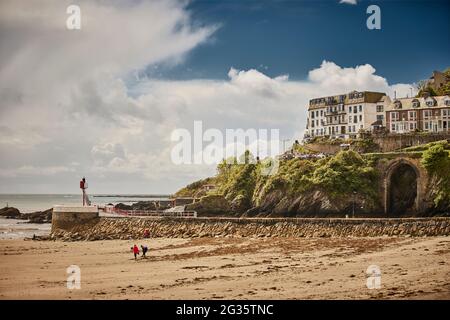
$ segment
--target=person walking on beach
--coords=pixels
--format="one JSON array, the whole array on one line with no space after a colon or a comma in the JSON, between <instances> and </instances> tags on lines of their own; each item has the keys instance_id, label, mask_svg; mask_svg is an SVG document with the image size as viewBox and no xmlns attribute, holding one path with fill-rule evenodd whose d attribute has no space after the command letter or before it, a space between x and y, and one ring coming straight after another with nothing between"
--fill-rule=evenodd
<instances>
[{"instance_id":1,"label":"person walking on beach","mask_svg":"<svg viewBox=\"0 0 450 320\"><path fill-rule=\"evenodd\" d=\"M137 259L137 257L139 253L139 249L136 244L135 244L133 248L133 251L134 255L136 261Z\"/></svg>"},{"instance_id":2,"label":"person walking on beach","mask_svg":"<svg viewBox=\"0 0 450 320\"><path fill-rule=\"evenodd\" d=\"M147 257L146 256L147 250L148 252L148 247L143 245L141 245L143 259L144 258L146 259Z\"/></svg>"}]
</instances>

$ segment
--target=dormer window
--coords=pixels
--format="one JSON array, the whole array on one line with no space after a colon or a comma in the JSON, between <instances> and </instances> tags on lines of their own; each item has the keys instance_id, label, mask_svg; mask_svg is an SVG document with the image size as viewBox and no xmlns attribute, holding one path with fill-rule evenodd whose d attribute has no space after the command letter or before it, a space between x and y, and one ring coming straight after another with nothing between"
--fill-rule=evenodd
<instances>
[{"instance_id":1,"label":"dormer window","mask_svg":"<svg viewBox=\"0 0 450 320\"><path fill-rule=\"evenodd\" d=\"M426 99L426 104L428 107L432 107L436 105L436 100L434 98L430 97Z\"/></svg>"},{"instance_id":2,"label":"dormer window","mask_svg":"<svg viewBox=\"0 0 450 320\"><path fill-rule=\"evenodd\" d=\"M444 105L449 106L450 106L450 99L448 96L444 98Z\"/></svg>"},{"instance_id":3,"label":"dormer window","mask_svg":"<svg viewBox=\"0 0 450 320\"><path fill-rule=\"evenodd\" d=\"M417 108L420 107L420 103L419 100L415 99L412 101L412 106L413 108Z\"/></svg>"},{"instance_id":4,"label":"dormer window","mask_svg":"<svg viewBox=\"0 0 450 320\"><path fill-rule=\"evenodd\" d=\"M394 108L396 109L400 109L402 108L402 104L399 100L395 100L397 101L394 101Z\"/></svg>"}]
</instances>

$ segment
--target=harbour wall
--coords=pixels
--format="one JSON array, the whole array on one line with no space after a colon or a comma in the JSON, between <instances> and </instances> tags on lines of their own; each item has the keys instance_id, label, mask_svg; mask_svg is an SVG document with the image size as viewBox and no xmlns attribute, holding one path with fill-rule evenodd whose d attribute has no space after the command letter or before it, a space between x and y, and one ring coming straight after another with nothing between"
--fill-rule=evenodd
<instances>
[{"instance_id":1,"label":"harbour wall","mask_svg":"<svg viewBox=\"0 0 450 320\"><path fill-rule=\"evenodd\" d=\"M355 219L333 218L144 218L132 217L122 218L98 217L77 225L53 226L51 238L67 241L119 239L138 239L143 238L145 228L149 230L151 238L186 238L209 237L366 237L389 236L414 237L435 236L450 236L450 218L395 218L383 219L373 218Z\"/></svg>"}]
</instances>

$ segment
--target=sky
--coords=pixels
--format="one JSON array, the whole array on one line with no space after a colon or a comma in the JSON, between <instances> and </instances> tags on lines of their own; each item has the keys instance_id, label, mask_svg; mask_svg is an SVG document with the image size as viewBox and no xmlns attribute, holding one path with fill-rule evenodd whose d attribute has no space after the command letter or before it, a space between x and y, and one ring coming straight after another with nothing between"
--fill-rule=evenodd
<instances>
[{"instance_id":1,"label":"sky","mask_svg":"<svg viewBox=\"0 0 450 320\"><path fill-rule=\"evenodd\" d=\"M212 1L75 1L81 10L81 30L66 29L67 8L73 1L5 1L0 2L0 176L0 193L78 193L78 180L86 175L92 193L156 194L171 193L191 182L215 174L215 166L203 164L177 165L170 158L175 143L170 139L174 130L185 128L192 131L194 121L203 121L203 128L228 129L279 129L281 139L301 139L306 121L306 104L310 98L359 90L371 90L406 96L417 81L429 77L432 71L449 68L450 42L449 2L445 1ZM366 8L372 4L379 5L381 12L381 30L368 30Z\"/></svg>"}]
</instances>

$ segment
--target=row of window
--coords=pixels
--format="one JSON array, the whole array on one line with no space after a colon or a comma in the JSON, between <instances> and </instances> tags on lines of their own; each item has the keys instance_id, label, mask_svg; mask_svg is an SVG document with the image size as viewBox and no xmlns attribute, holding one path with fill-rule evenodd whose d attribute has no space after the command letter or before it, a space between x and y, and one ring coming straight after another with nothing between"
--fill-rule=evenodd
<instances>
[{"instance_id":1,"label":"row of window","mask_svg":"<svg viewBox=\"0 0 450 320\"><path fill-rule=\"evenodd\" d=\"M310 102L310 104L318 104L323 103L326 101L328 103L334 103L336 102L336 98L333 96L325 98L320 98L312 99ZM346 95L341 95L339 96L338 97L338 101L341 103L343 103L345 100Z\"/></svg>"},{"instance_id":2,"label":"row of window","mask_svg":"<svg viewBox=\"0 0 450 320\"><path fill-rule=\"evenodd\" d=\"M432 107L437 105L437 101L433 98L428 98L430 99L425 100L425 105L428 107ZM411 104L413 108L419 108L420 106L420 101L416 99L414 99ZM394 100L394 107L397 109L401 109L402 107L402 103L400 100L396 100L395 102ZM444 103L446 106L450 106L450 99L446 99L445 98Z\"/></svg>"},{"instance_id":3,"label":"row of window","mask_svg":"<svg viewBox=\"0 0 450 320\"><path fill-rule=\"evenodd\" d=\"M426 121L425 120L423 129L426 131L431 131L435 132L442 131L448 131L450 125L450 121ZM413 131L417 129L417 122L412 122L404 123L406 122L401 122L399 123L392 123L390 128L392 132L398 132Z\"/></svg>"},{"instance_id":4,"label":"row of window","mask_svg":"<svg viewBox=\"0 0 450 320\"><path fill-rule=\"evenodd\" d=\"M349 99L360 98L362 98L364 96L363 92L353 92L355 93L350 93L349 95Z\"/></svg>"},{"instance_id":5,"label":"row of window","mask_svg":"<svg viewBox=\"0 0 450 320\"><path fill-rule=\"evenodd\" d=\"M326 112L328 113L345 111L345 106L343 105L337 105L339 106L327 107ZM349 110L347 111L350 113L354 112L352 113L362 112L362 105L357 106L357 105L353 106L349 106ZM310 112L311 118L319 117L320 114L321 118L324 114L324 111L322 110L316 110ZM378 111L380 106L377 106L377 112L382 112L383 110L382 108L381 111ZM380 107L383 108L383 106Z\"/></svg>"},{"instance_id":6,"label":"row of window","mask_svg":"<svg viewBox=\"0 0 450 320\"><path fill-rule=\"evenodd\" d=\"M357 123L358 121L359 118L359 122L362 122L362 115L359 115L359 117L356 115L352 116L354 117L350 116L349 117L349 123Z\"/></svg>"},{"instance_id":7,"label":"row of window","mask_svg":"<svg viewBox=\"0 0 450 320\"><path fill-rule=\"evenodd\" d=\"M408 111L408 118L406 119L401 119L404 120L417 120L417 111ZM433 117L433 111L431 110L423 110L423 117L425 120L429 119ZM391 112L391 121L399 121L400 117L399 112ZM441 112L441 116L444 118L450 118L450 110L448 109L442 109Z\"/></svg>"},{"instance_id":8,"label":"row of window","mask_svg":"<svg viewBox=\"0 0 450 320\"><path fill-rule=\"evenodd\" d=\"M360 106L349 106L349 113L352 113L352 109L354 114L355 113L357 113L359 108L359 112L362 112L362 105L358 105Z\"/></svg>"},{"instance_id":9,"label":"row of window","mask_svg":"<svg viewBox=\"0 0 450 320\"><path fill-rule=\"evenodd\" d=\"M315 110L317 111L311 111L311 118L314 119L315 117L319 117L319 110ZM320 116L323 116L324 113L323 110L320 110Z\"/></svg>"}]
</instances>

